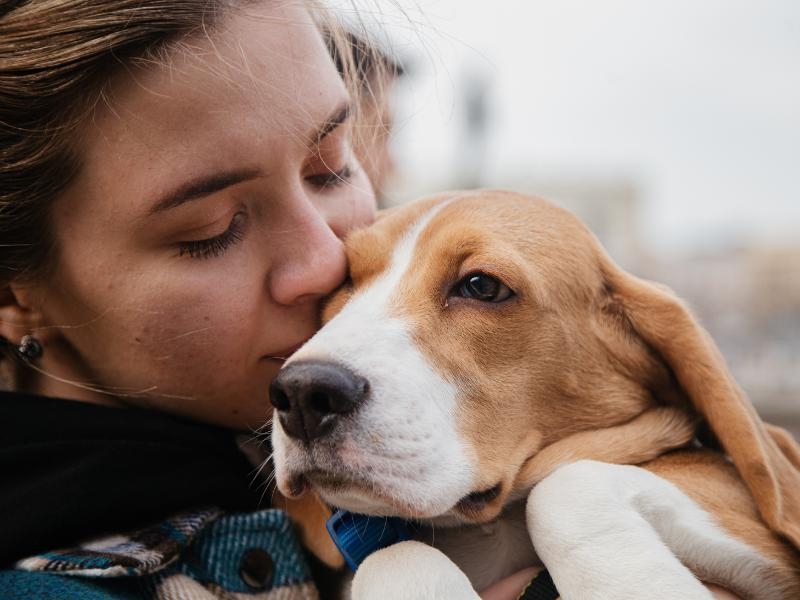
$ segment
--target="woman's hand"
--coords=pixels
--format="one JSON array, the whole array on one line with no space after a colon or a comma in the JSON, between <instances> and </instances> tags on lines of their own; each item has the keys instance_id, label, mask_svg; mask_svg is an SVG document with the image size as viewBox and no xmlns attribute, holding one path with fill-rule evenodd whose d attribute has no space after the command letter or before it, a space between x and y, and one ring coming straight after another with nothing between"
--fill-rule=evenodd
<instances>
[{"instance_id":1,"label":"woman's hand","mask_svg":"<svg viewBox=\"0 0 800 600\"><path fill-rule=\"evenodd\" d=\"M495 583L481 592L480 596L482 600L516 600L527 585L542 569L541 567L533 567L518 572L510 576Z\"/></svg>"},{"instance_id":2,"label":"woman's hand","mask_svg":"<svg viewBox=\"0 0 800 600\"><path fill-rule=\"evenodd\" d=\"M494 584L480 593L481 600L516 600L528 584L542 569L541 567L533 567L518 572ZM719 600L738 600L738 597L721 587L713 584L706 584L706 586L712 593L714 597Z\"/></svg>"},{"instance_id":3,"label":"woman's hand","mask_svg":"<svg viewBox=\"0 0 800 600\"><path fill-rule=\"evenodd\" d=\"M735 595L727 590L717 585L711 584L705 584L707 588L711 591L714 597L720 600L739 600L739 597Z\"/></svg>"}]
</instances>

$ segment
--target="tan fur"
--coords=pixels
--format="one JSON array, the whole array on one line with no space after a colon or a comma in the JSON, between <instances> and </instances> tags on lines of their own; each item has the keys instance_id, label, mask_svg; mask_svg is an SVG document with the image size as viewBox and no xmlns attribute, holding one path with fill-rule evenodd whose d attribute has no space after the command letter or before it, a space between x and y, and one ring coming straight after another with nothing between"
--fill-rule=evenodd
<instances>
[{"instance_id":1,"label":"tan fur","mask_svg":"<svg viewBox=\"0 0 800 600\"><path fill-rule=\"evenodd\" d=\"M714 516L719 525L736 538L743 541L774 562L773 581L784 582L783 598L800 598L800 566L796 550L781 541L766 527L750 492L744 484L735 466L718 453L706 450L690 450L671 453L642 466L647 469L680 487L701 506ZM724 585L729 582L715 580L699 573L708 582Z\"/></svg>"},{"instance_id":2,"label":"tan fur","mask_svg":"<svg viewBox=\"0 0 800 600\"><path fill-rule=\"evenodd\" d=\"M557 441L545 447L531 458L518 473L514 486L518 489L528 489L540 481L561 464L587 459L619 464L640 464L654 459L670 450L687 445L694 438L696 420L683 410L671 407L658 407L644 412L627 423L606 428L579 432Z\"/></svg>"},{"instance_id":3,"label":"tan fur","mask_svg":"<svg viewBox=\"0 0 800 600\"><path fill-rule=\"evenodd\" d=\"M617 353L609 352L604 310L596 296L605 286L597 265L591 235L573 216L545 202L494 191L488 201L486 193L459 194L458 201L444 206L417 241L413 268L396 294L394 312L416 324L415 340L446 379L456 379L460 388L468 390L458 416L464 437L474 440L486 489L502 482L502 493L478 515L465 515L472 519L487 520L497 515L517 487L520 472L541 449L579 432L595 432L633 422L627 430L635 429L638 416L657 407L650 390L660 388L679 407L682 396L669 388L670 374L643 343L631 337L618 345ZM362 271L357 259L371 251L370 264L386 264L397 236L383 233L393 224L407 228L431 206L429 202L393 213L348 245L357 249L351 256L353 271ZM451 287L473 270L489 273L508 283L518 298L504 305L488 305L447 297ZM598 437L598 445L608 449L600 458L614 462L639 462L687 442L685 430L676 429L671 439L654 439L652 448L646 445L647 424L639 443L608 446ZM582 454L580 450L566 452L561 459L555 450L569 448L562 444L547 453L554 465ZM452 196L440 196L435 202L446 203ZM561 246L562 253L552 253L553 246ZM642 371L647 371L647 385L643 385Z\"/></svg>"},{"instance_id":4,"label":"tan fur","mask_svg":"<svg viewBox=\"0 0 800 600\"><path fill-rule=\"evenodd\" d=\"M800 548L800 473L791 458L797 456L797 446L778 433L787 450L783 450L766 428L749 401L729 372L721 355L708 334L699 326L685 306L667 289L635 278L619 269L606 255L601 254L601 265L609 282L611 294L620 301L634 331L661 356L675 374L679 384L691 399L694 406L706 420L752 494L762 517L772 529L786 537L796 548Z\"/></svg>"},{"instance_id":5,"label":"tan fur","mask_svg":"<svg viewBox=\"0 0 800 600\"><path fill-rule=\"evenodd\" d=\"M501 483L501 494L477 514L462 515L477 522L493 519L509 499L517 497L560 464L581 458L632 464L648 461L691 440L696 418L706 422L733 463L710 451L674 453L643 465L677 485L713 514L729 533L778 561L792 593L800 594L800 447L784 430L763 424L745 395L734 382L713 342L680 300L666 288L636 278L615 266L594 237L573 215L542 200L500 191L446 194L385 213L374 226L351 236L347 243L352 282L332 298L324 317L331 318L354 290L368 284L388 266L392 250L404 232L434 205L442 206L417 241L411 269L396 294L392 311L414 325L414 340L441 375L462 390L457 418L462 437L471 441L485 489ZM498 277L516 293L514 299L492 305L458 297L450 292L465 275L478 271Z\"/></svg>"},{"instance_id":6,"label":"tan fur","mask_svg":"<svg viewBox=\"0 0 800 600\"><path fill-rule=\"evenodd\" d=\"M273 493L273 500L272 505L287 512L297 528L301 543L306 548L324 564L332 568L340 568L344 566L344 559L327 532L326 523L332 514L331 510L313 491L298 498L286 498L276 489Z\"/></svg>"}]
</instances>

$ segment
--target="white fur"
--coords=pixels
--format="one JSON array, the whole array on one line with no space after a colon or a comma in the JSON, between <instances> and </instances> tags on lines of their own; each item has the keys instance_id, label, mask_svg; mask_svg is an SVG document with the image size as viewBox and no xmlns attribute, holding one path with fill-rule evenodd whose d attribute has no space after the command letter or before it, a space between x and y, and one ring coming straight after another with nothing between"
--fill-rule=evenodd
<instances>
[{"instance_id":1,"label":"white fur","mask_svg":"<svg viewBox=\"0 0 800 600\"><path fill-rule=\"evenodd\" d=\"M782 598L780 584L772 578L773 564L748 546L726 534L704 510L673 484L639 467L614 465L584 460L559 468L535 487L527 500L526 515L528 534L564 600L646 599L651 600L710 600L712 596L691 571L710 581L721 581L743 597ZM441 598L475 598L466 594L449 596L439 594L441 581L455 580L457 576L452 571L461 568L473 584L482 577L488 562L500 561L502 557L496 552L473 550L470 555L462 554L457 566L444 557L435 558L436 549L419 549L417 558L408 556L414 547L393 546L380 551L363 564L356 577L360 584L353 598L357 600L385 597L400 600L415 600ZM468 544L475 531L468 528L447 531L448 542L440 548L457 547L460 531ZM414 587L407 586L401 574L401 565L413 565ZM518 547L519 554L531 553L528 548ZM526 527L520 518L518 527Z\"/></svg>"},{"instance_id":2,"label":"white fur","mask_svg":"<svg viewBox=\"0 0 800 600\"><path fill-rule=\"evenodd\" d=\"M412 598L418 600L478 600L478 596L463 573L441 552L427 545L412 540L391 546L391 551L376 552L367 558L357 572L351 587L351 600L406 600Z\"/></svg>"},{"instance_id":3,"label":"white fur","mask_svg":"<svg viewBox=\"0 0 800 600\"><path fill-rule=\"evenodd\" d=\"M307 359L330 360L342 365L368 380L371 389L367 400L330 440L316 440L309 450L284 434L278 418L273 420L273 440L278 481L283 482L294 473L320 468L359 481L356 488L319 486L319 491L332 505L369 514L394 514L399 510L417 516L433 516L448 510L460 499L474 490L474 458L468 445L459 436L456 426L457 389L434 370L410 337L412 324L393 314L392 305L406 272L412 267L413 253L417 237L443 205L438 205L413 226L395 250L390 267L372 284L355 295L337 315L293 356L288 364Z\"/></svg>"},{"instance_id":4,"label":"white fur","mask_svg":"<svg viewBox=\"0 0 800 600\"><path fill-rule=\"evenodd\" d=\"M527 524L536 550L549 569L559 591L566 599L600 598L707 599L712 597L687 567L709 581L723 581L737 591L762 598L779 597L780 591L769 586L770 562L747 545L731 537L714 522L710 515L673 484L640 467L615 465L585 460L561 467L534 488L528 499Z\"/></svg>"},{"instance_id":5,"label":"white fur","mask_svg":"<svg viewBox=\"0 0 800 600\"><path fill-rule=\"evenodd\" d=\"M400 544L376 553L363 564L354 581L353 599L475 599L471 586L482 587L541 556L564 600L641 598L698 600L712 598L693 573L708 580L724 582L742 595L763 598L780 597L779 587L769 578L773 565L751 548L728 535L711 517L677 487L642 468L583 461L561 467L537 485L529 496L525 510L509 511L495 525L429 530L434 548L414 542ZM444 513L476 486L475 452L456 430L458 387L438 374L412 340L413 326L393 304L413 261L417 238L442 206L438 205L412 226L395 250L388 270L354 298L288 362L312 359L337 361L369 381L370 394L364 405L343 419L336 431L306 448L283 432L279 419L273 419L273 441L279 486L295 474L321 468L357 485L343 487L317 486L330 504L367 514L400 514L430 517Z\"/></svg>"}]
</instances>

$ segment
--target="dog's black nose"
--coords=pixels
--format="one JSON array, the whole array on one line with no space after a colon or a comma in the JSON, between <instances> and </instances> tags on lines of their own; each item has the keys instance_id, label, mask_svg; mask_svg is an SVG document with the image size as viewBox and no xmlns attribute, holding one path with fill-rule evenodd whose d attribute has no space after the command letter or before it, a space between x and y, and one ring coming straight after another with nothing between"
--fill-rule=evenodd
<instances>
[{"instance_id":1,"label":"dog's black nose","mask_svg":"<svg viewBox=\"0 0 800 600\"><path fill-rule=\"evenodd\" d=\"M270 385L270 399L272 404L278 411L281 424L286 433L292 437L308 442L325 434L330 430L339 416L352 412L364 399L368 391L368 384L366 380L334 362L316 361L310 360L293 363L281 369Z\"/></svg>"}]
</instances>

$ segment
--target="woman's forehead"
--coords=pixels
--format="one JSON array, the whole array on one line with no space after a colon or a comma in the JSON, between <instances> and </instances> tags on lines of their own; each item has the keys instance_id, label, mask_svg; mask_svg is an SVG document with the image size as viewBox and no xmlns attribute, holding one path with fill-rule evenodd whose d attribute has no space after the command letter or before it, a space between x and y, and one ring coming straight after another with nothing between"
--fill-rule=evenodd
<instances>
[{"instance_id":1,"label":"woman's forehead","mask_svg":"<svg viewBox=\"0 0 800 600\"><path fill-rule=\"evenodd\" d=\"M267 142L283 156L291 147L301 151L309 145L305 137L336 108L347 102L347 91L309 14L295 4L274 6L270 3L257 3L226 17L215 29L178 42L165 59L126 71L110 84L105 103L99 108L82 146L82 170L75 183L90 181L93 188L119 185L119 170L124 170L129 192L149 195L171 185L175 173L191 176L197 169L247 167L255 148Z\"/></svg>"},{"instance_id":2,"label":"woman's forehead","mask_svg":"<svg viewBox=\"0 0 800 600\"><path fill-rule=\"evenodd\" d=\"M140 69L126 71L110 89L108 107L112 116L136 132L152 121L160 127L172 125L185 133L192 133L187 126L205 120L258 121L259 128L289 126L288 120L313 123L326 114L346 93L343 82L339 78L321 35L307 11L294 5L274 6L270 3L257 3L250 8L233 12L215 28L176 43L163 61L153 62Z\"/></svg>"}]
</instances>

